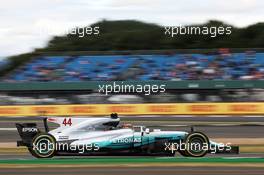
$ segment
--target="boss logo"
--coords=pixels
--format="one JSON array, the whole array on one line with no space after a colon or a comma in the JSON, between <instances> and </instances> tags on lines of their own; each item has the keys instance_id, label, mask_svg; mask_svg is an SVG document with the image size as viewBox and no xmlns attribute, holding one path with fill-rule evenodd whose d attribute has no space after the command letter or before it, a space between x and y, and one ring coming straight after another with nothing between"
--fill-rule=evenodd
<instances>
[{"instance_id":1,"label":"boss logo","mask_svg":"<svg viewBox=\"0 0 264 175\"><path fill-rule=\"evenodd\" d=\"M24 128L23 127L22 132L37 132L38 131L37 128Z\"/></svg>"}]
</instances>

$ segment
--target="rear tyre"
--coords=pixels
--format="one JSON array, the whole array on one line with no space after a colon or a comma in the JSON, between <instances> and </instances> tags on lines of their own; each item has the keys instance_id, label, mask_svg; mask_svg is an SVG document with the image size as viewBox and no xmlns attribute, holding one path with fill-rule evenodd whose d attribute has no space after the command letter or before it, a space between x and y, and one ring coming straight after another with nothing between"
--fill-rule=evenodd
<instances>
[{"instance_id":1,"label":"rear tyre","mask_svg":"<svg viewBox=\"0 0 264 175\"><path fill-rule=\"evenodd\" d=\"M35 157L40 158L50 158L54 156L56 152L56 142L55 138L51 135L47 133L39 133L33 138L32 143L32 147L29 147L28 149L31 154Z\"/></svg>"},{"instance_id":2,"label":"rear tyre","mask_svg":"<svg viewBox=\"0 0 264 175\"><path fill-rule=\"evenodd\" d=\"M186 151L179 150L178 152L179 152L181 156L188 157L187 153L186 152Z\"/></svg>"},{"instance_id":3,"label":"rear tyre","mask_svg":"<svg viewBox=\"0 0 264 175\"><path fill-rule=\"evenodd\" d=\"M180 154L186 157L201 157L205 156L208 152L209 147L210 149L209 141L208 137L204 134L201 132L194 132L189 134L188 134L184 140L185 146L186 144L185 150L181 151L179 151Z\"/></svg>"}]
</instances>

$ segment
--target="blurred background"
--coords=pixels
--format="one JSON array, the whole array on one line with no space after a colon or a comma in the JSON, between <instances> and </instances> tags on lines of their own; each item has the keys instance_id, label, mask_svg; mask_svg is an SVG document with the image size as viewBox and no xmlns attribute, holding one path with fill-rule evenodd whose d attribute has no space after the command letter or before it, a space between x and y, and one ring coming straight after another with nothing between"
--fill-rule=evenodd
<instances>
[{"instance_id":1,"label":"blurred background","mask_svg":"<svg viewBox=\"0 0 264 175\"><path fill-rule=\"evenodd\" d=\"M264 152L263 132L264 120L260 106L264 101L264 40L263 1L233 0L225 1L199 0L181 0L177 1L169 0L147 2L143 0L109 0L85 1L81 0L71 1L51 0L25 1L12 0L1 4L0 13L0 48L0 153L6 158L14 157L29 158L27 151L16 147L15 142L18 138L17 132L13 125L17 122L30 122L37 123L43 130L41 117L35 112L56 111L52 106L58 104L57 109L67 108L66 104L77 104L76 112L86 112L90 115L92 110L77 107L81 104L128 104L121 108L112 108L116 110L126 111L130 104L140 104L147 107L146 103L165 103L156 110L165 112L171 108L161 109L168 103L187 103L192 105L201 104L207 102L214 106L219 114L219 109L224 111L220 103L229 102L233 104L244 103L233 110L239 110L241 115L232 115L227 113L223 115L192 115L178 115L177 113L169 115L143 115L141 114L120 116L124 122L167 130L181 130L190 131L190 126L194 126L214 140L226 143L230 142L241 147L241 157L249 156L254 157L263 156ZM145 84L166 84L166 92L148 95L141 93L111 93L107 95L98 92L98 84L105 84L113 81ZM180 26L178 25L198 27L231 27L232 34L228 35L218 35L213 38L208 35L179 35L172 37L165 34L165 26ZM100 30L99 34L85 35L81 37L77 34L64 33L65 31L82 29L84 30L96 27ZM27 112L35 111L34 117L18 116L23 109ZM204 112L211 111L206 104L197 110ZM27 105L52 105L48 107L34 108ZM252 105L246 106L248 102L260 102ZM243 114L248 111L252 115ZM70 115L65 112L65 116Z\"/></svg>"},{"instance_id":2,"label":"blurred background","mask_svg":"<svg viewBox=\"0 0 264 175\"><path fill-rule=\"evenodd\" d=\"M264 77L264 51L261 49L237 49L221 48L219 49L198 49L194 50L188 49L183 50L129 51L123 52L119 51L83 52L70 52L69 55L65 52L58 56L59 52L55 53L38 53L38 56L30 55L26 55L27 59L17 56L1 60L2 70L2 76L1 78L3 85L10 84L9 88L2 88L0 95L0 105L39 104L86 104L109 103L166 103L189 102L262 102L264 99L264 87L261 83ZM127 93L117 94L113 93L108 95L98 93L98 88L92 88L88 86L84 88L63 89L60 82L76 84L76 87L81 87L81 84L90 85L96 82L106 82L109 81L153 81L174 82L174 85L167 89L165 93L151 94L146 96L144 93ZM34 83L40 86L44 83L48 86L48 89L43 88L39 91L30 86L30 83ZM189 86L198 82L204 87L180 87L184 82L188 82ZM230 82L239 82L241 83L233 87L225 86ZM222 85L214 87L206 84L212 83L216 84L221 81ZM18 86L17 90L12 90L12 84ZM60 86L60 91L56 90L55 86ZM22 87L28 85L28 90ZM259 86L255 86L257 80ZM18 66L15 62L19 62Z\"/></svg>"}]
</instances>

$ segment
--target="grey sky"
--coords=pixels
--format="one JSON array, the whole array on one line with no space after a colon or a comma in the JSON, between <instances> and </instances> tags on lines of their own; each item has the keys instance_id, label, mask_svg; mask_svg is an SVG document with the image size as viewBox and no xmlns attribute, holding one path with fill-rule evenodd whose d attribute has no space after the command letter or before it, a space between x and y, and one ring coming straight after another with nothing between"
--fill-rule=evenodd
<instances>
[{"instance_id":1,"label":"grey sky","mask_svg":"<svg viewBox=\"0 0 264 175\"><path fill-rule=\"evenodd\" d=\"M0 7L0 56L4 56L27 52L39 47L43 47L52 36L60 34L76 26L83 26L88 25L102 19L109 19L113 20L122 19L135 19L148 22L152 22L164 25L175 25L195 23L203 23L210 19L214 19L221 20L239 27L246 26L258 22L264 22L264 0L6 0L1 0Z\"/></svg>"}]
</instances>

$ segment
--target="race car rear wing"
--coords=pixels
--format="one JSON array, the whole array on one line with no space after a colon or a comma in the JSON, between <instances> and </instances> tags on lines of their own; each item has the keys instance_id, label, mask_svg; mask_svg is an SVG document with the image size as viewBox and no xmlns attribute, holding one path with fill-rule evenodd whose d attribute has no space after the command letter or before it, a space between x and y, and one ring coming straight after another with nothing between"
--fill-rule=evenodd
<instances>
[{"instance_id":1,"label":"race car rear wing","mask_svg":"<svg viewBox=\"0 0 264 175\"><path fill-rule=\"evenodd\" d=\"M35 135L36 135L40 132L38 128L37 127L36 123L25 123L19 124L21 123L17 123L15 124L19 134L22 140L21 141L17 141L17 146L29 146L27 147L31 146L31 142Z\"/></svg>"},{"instance_id":2,"label":"race car rear wing","mask_svg":"<svg viewBox=\"0 0 264 175\"><path fill-rule=\"evenodd\" d=\"M36 135L41 132L40 129L37 128L37 124L35 123L17 123L15 124L18 132L22 140L18 141L17 142L17 146L25 146L29 147L31 146L31 142L32 140L35 136ZM49 132L49 130L47 122L47 118L43 118L44 128L45 128L45 132Z\"/></svg>"}]
</instances>

